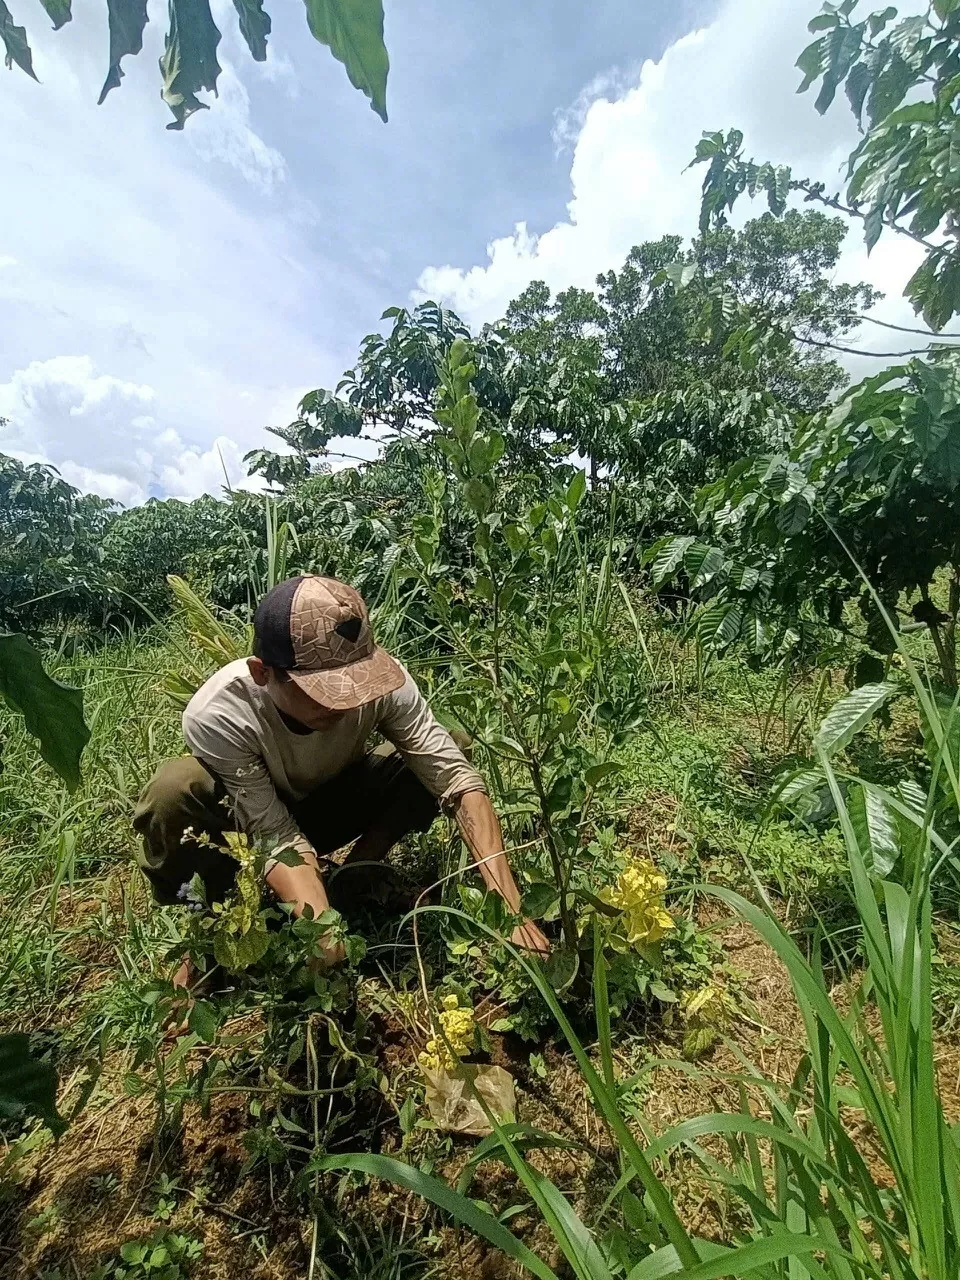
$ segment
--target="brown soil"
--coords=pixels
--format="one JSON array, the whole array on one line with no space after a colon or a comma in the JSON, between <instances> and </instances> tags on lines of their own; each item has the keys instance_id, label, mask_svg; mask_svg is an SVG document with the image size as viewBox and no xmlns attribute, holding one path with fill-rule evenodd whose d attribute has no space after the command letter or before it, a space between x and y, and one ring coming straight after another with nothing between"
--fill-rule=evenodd
<instances>
[{"instance_id":1,"label":"brown soil","mask_svg":"<svg viewBox=\"0 0 960 1280\"><path fill-rule=\"evenodd\" d=\"M284 1171L272 1178L263 1164L244 1176L249 1097L238 1093L217 1094L205 1116L192 1104L175 1134L158 1134L155 1098L126 1096L123 1078L104 1075L88 1107L60 1141L18 1159L15 1183L7 1185L0 1200L0 1277L18 1280L61 1273L63 1280L84 1280L126 1241L146 1239L156 1228L154 1183L162 1172L181 1186L168 1226L204 1243L203 1257L191 1267L192 1280L285 1280L307 1276L314 1226L304 1201L287 1196ZM637 1118L648 1134L661 1134L688 1116L739 1108L738 1088L732 1077L743 1071L738 1052L771 1079L789 1080L803 1051L802 1026L785 970L763 941L743 922L729 920L718 924L727 962L740 974L746 1006L726 1045L718 1046L695 1073L683 1068L676 1038L650 1043L651 1056L665 1059L649 1073ZM492 1036L492 1059L516 1076L519 1120L578 1142L578 1151L537 1151L528 1157L588 1216L614 1167L614 1153L591 1105L585 1084L571 1057L548 1045L544 1050L545 1078L530 1068L530 1048L509 1037ZM322 1201L334 1220L372 1229L390 1224L396 1236L426 1246L443 1280L519 1280L520 1270L501 1255L453 1227L416 1196L381 1182L353 1188L327 1175L320 1186ZM688 1161L675 1157L663 1168L688 1226L706 1235L722 1236L729 1227L728 1208L718 1201ZM416 1131L404 1142L393 1120L376 1128L384 1152L414 1161L431 1156L437 1173L454 1182L476 1142ZM411 1073L414 1050L404 1026L384 1018L376 1030L388 1078ZM471 1192L499 1209L526 1200L505 1166L491 1161L482 1167ZM937 1043L937 1061L948 1120L960 1120L960 1049L952 1039ZM549 1233L525 1212L512 1219L509 1226L564 1275ZM861 1131L863 1149L870 1152L870 1133ZM340 1149L355 1149L345 1137ZM658 827L666 813L653 816Z\"/></svg>"}]
</instances>

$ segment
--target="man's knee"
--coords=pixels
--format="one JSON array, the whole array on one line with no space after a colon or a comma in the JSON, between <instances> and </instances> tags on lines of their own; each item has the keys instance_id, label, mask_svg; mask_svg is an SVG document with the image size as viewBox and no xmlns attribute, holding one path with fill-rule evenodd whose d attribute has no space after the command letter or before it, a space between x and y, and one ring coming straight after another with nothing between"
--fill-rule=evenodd
<instances>
[{"instance_id":1,"label":"man's knee","mask_svg":"<svg viewBox=\"0 0 960 1280\"><path fill-rule=\"evenodd\" d=\"M218 790L215 778L198 759L192 756L185 756L162 763L144 787L134 811L133 825L136 830L142 832L155 820L168 822L183 814L185 827L200 811L208 808L211 814L217 814ZM220 824L224 825L226 814Z\"/></svg>"},{"instance_id":2,"label":"man's knee","mask_svg":"<svg viewBox=\"0 0 960 1280\"><path fill-rule=\"evenodd\" d=\"M169 903L175 901L178 893L194 874L200 874L207 888L208 900L220 900L228 890L235 872L235 864L215 846L230 823L229 813L222 803L223 790L213 775L195 757L183 757L163 763L145 786L133 814L133 827L142 838L142 847L138 857L139 865L151 883L158 902Z\"/></svg>"}]
</instances>

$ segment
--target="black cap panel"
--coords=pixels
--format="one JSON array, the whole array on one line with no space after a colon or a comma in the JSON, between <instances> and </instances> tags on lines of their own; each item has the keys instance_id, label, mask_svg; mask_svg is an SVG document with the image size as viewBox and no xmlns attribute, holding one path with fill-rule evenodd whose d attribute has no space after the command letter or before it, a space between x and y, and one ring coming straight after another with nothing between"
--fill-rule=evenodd
<instances>
[{"instance_id":1,"label":"black cap panel","mask_svg":"<svg viewBox=\"0 0 960 1280\"><path fill-rule=\"evenodd\" d=\"M291 633L291 616L294 597L304 577L299 576L280 583L268 592L259 605L254 616L254 654L270 667L286 670L294 668L296 663Z\"/></svg>"}]
</instances>

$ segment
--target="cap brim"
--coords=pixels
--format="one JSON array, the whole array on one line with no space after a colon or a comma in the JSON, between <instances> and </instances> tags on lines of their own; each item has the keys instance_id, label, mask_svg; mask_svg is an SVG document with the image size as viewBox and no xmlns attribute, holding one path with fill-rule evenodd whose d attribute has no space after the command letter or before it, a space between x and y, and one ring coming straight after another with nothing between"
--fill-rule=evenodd
<instances>
[{"instance_id":1,"label":"cap brim","mask_svg":"<svg viewBox=\"0 0 960 1280\"><path fill-rule=\"evenodd\" d=\"M334 669L312 670L288 670L288 676L312 699L326 708L336 711L352 710L384 696L400 688L405 680L405 674L396 661L383 649L376 647L370 657Z\"/></svg>"}]
</instances>

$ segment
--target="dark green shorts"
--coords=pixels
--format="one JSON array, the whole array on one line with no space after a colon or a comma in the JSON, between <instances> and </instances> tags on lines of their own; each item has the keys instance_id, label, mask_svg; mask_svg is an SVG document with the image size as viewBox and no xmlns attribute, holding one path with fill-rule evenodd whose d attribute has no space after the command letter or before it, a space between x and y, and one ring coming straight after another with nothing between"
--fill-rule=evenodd
<instances>
[{"instance_id":1,"label":"dark green shorts","mask_svg":"<svg viewBox=\"0 0 960 1280\"><path fill-rule=\"evenodd\" d=\"M234 860L215 846L223 843L223 833L236 829L222 783L198 758L187 756L164 763L144 788L134 812L133 826L143 839L139 862L159 904L175 904L182 889L197 874L203 880L208 901L223 901L233 884L236 868ZM413 831L426 831L440 812L439 805L391 746L379 747L289 808L300 829L320 855L330 854L359 838L374 826L386 829L391 844Z\"/></svg>"}]
</instances>

